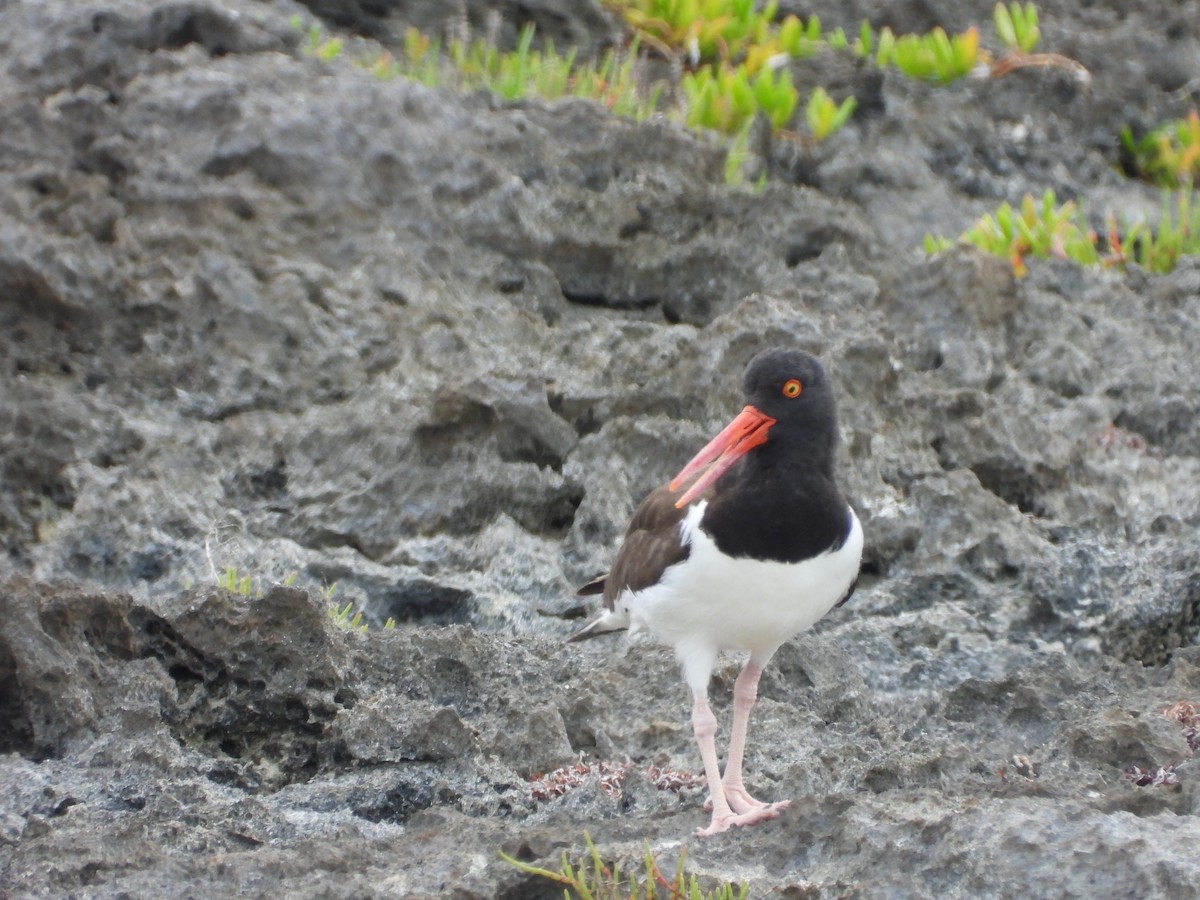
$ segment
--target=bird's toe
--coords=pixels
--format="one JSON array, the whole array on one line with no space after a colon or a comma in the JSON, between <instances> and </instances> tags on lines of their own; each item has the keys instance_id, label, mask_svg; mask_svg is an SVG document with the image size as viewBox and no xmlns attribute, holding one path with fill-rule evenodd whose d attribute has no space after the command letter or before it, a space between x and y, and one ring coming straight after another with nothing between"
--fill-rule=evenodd
<instances>
[{"instance_id":1,"label":"bird's toe","mask_svg":"<svg viewBox=\"0 0 1200 900\"><path fill-rule=\"evenodd\" d=\"M743 812L731 812L724 814L714 814L713 818L708 827L696 831L695 836L709 836L727 831L731 827L742 827L778 817L781 810L787 807L789 801L782 801L774 804L764 804L760 807Z\"/></svg>"},{"instance_id":2,"label":"bird's toe","mask_svg":"<svg viewBox=\"0 0 1200 900\"><path fill-rule=\"evenodd\" d=\"M726 800L732 812L740 814L767 808L781 810L788 806L789 801L781 801L774 803L766 803L755 798L742 786L734 784L732 785L724 785L724 792ZM711 796L705 800L704 809L710 813L713 809L713 804Z\"/></svg>"}]
</instances>

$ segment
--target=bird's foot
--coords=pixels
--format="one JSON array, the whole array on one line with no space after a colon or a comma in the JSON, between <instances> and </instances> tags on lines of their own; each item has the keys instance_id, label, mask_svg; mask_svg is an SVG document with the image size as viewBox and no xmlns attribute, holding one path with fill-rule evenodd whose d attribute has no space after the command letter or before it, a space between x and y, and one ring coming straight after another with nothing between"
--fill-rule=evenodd
<instances>
[{"instance_id":1,"label":"bird's foot","mask_svg":"<svg viewBox=\"0 0 1200 900\"><path fill-rule=\"evenodd\" d=\"M775 818L779 815L779 811L788 805L788 800L772 804L761 804L760 807L743 812L728 811L714 814L711 823L707 828L699 829L695 832L695 836L709 836L727 831L731 826L742 827Z\"/></svg>"},{"instance_id":2,"label":"bird's foot","mask_svg":"<svg viewBox=\"0 0 1200 900\"><path fill-rule=\"evenodd\" d=\"M777 811L787 808L790 801L782 801L768 804L753 798L741 784L723 785L724 794L728 805L732 812L739 814L749 813L756 810L769 809ZM705 802L704 807L706 811L713 811L713 804L711 796Z\"/></svg>"}]
</instances>

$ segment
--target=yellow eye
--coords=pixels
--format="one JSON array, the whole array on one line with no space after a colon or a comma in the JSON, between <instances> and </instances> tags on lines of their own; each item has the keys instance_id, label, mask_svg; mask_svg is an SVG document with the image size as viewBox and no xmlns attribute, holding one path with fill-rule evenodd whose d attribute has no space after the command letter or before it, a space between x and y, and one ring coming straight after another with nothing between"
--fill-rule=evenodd
<instances>
[{"instance_id":1,"label":"yellow eye","mask_svg":"<svg viewBox=\"0 0 1200 900\"><path fill-rule=\"evenodd\" d=\"M799 380L794 378L788 380L782 388L782 392L785 397L794 398L800 395L802 391L802 385Z\"/></svg>"}]
</instances>

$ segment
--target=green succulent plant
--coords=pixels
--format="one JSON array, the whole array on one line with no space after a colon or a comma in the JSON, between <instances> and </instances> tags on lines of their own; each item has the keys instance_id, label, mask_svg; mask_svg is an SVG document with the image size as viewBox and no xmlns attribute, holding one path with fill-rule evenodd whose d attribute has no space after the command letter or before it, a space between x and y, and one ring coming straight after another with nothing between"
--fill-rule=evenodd
<instances>
[{"instance_id":1,"label":"green succulent plant","mask_svg":"<svg viewBox=\"0 0 1200 900\"><path fill-rule=\"evenodd\" d=\"M1127 126L1121 131L1121 140L1137 171L1150 181L1168 187L1193 184L1200 179L1200 111L1193 109L1184 118L1169 122L1150 131L1139 140L1135 140L1131 129Z\"/></svg>"},{"instance_id":2,"label":"green succulent plant","mask_svg":"<svg viewBox=\"0 0 1200 900\"><path fill-rule=\"evenodd\" d=\"M627 21L647 42L669 53L681 52L694 64L739 58L749 44L764 42L778 7L776 0L768 0L761 9L756 9L756 0L627 0L618 5Z\"/></svg>"},{"instance_id":3,"label":"green succulent plant","mask_svg":"<svg viewBox=\"0 0 1200 900\"><path fill-rule=\"evenodd\" d=\"M852 43L844 31L839 27L832 32L828 39L828 44L833 50L848 52L861 59L870 59L873 55L875 43L875 35L868 20L862 20L857 37Z\"/></svg>"},{"instance_id":4,"label":"green succulent plant","mask_svg":"<svg viewBox=\"0 0 1200 900\"><path fill-rule=\"evenodd\" d=\"M1189 189L1164 196L1163 212L1155 229L1143 222L1122 228L1114 216L1109 216L1105 241L1087 227L1082 214L1073 202L1057 203L1053 191L1047 191L1039 201L1027 194L1017 209L1005 202L992 214L985 214L957 240L1010 260L1018 277L1028 273L1027 260L1032 257L1069 259L1081 265L1123 269L1132 262L1151 272L1162 274L1174 268L1181 256L1200 254L1200 204L1194 203L1194 191ZM943 237L926 235L925 248L930 255L946 249L954 243Z\"/></svg>"},{"instance_id":5,"label":"green succulent plant","mask_svg":"<svg viewBox=\"0 0 1200 900\"><path fill-rule=\"evenodd\" d=\"M791 118L798 102L798 93L792 84L790 72L786 69L774 70L765 67L752 77L745 65L735 66L721 64L714 67L705 67L693 73L686 73L681 84L687 99L687 124L702 127L731 135L739 132L760 112L766 115L775 128L783 128Z\"/></svg>"},{"instance_id":6,"label":"green succulent plant","mask_svg":"<svg viewBox=\"0 0 1200 900\"><path fill-rule=\"evenodd\" d=\"M806 122L814 139L821 141L838 131L848 120L856 107L857 99L850 95L840 104L836 103L828 94L823 87L817 87L810 96L805 113Z\"/></svg>"},{"instance_id":7,"label":"green succulent plant","mask_svg":"<svg viewBox=\"0 0 1200 900\"><path fill-rule=\"evenodd\" d=\"M643 855L641 875L635 870L623 873L616 865L610 866L604 862L589 835L584 832L585 856L577 865L571 863L568 853L564 850L558 871L538 867L518 860L501 851L499 855L504 861L525 873L548 879L562 886L564 898L584 900L744 900L748 895L748 886L727 884L706 892L702 890L696 877L685 872L686 851L682 852L673 878L669 880L662 872L647 845Z\"/></svg>"},{"instance_id":8,"label":"green succulent plant","mask_svg":"<svg viewBox=\"0 0 1200 900\"><path fill-rule=\"evenodd\" d=\"M1040 39L1040 31L1038 25L1038 13L1033 3L1029 2L1022 6L1017 0L1013 0L1008 6L998 2L994 10L993 21L997 35L1001 41L1010 51L1028 54L1034 50Z\"/></svg>"},{"instance_id":9,"label":"green succulent plant","mask_svg":"<svg viewBox=\"0 0 1200 900\"><path fill-rule=\"evenodd\" d=\"M794 58L805 58L813 55L821 47L821 26L820 19L814 15L805 22L793 15L789 15L781 22L775 39L780 49Z\"/></svg>"},{"instance_id":10,"label":"green succulent plant","mask_svg":"<svg viewBox=\"0 0 1200 900\"><path fill-rule=\"evenodd\" d=\"M255 586L253 578L249 573L242 573L234 566L228 566L219 576L217 580L218 587L241 596L256 598L261 598L262 594L261 588Z\"/></svg>"},{"instance_id":11,"label":"green succulent plant","mask_svg":"<svg viewBox=\"0 0 1200 900\"><path fill-rule=\"evenodd\" d=\"M264 593L260 582L249 573L243 573L235 566L228 566L217 577L217 586L230 592L251 599L257 600L262 598ZM332 599L337 587L335 582L322 588L322 593L328 605L328 612L331 620L342 629L349 630L366 631L368 627L361 610L355 610L352 602L347 603L344 607L339 607ZM297 578L297 572L290 572L280 584L286 587L293 586ZM396 627L395 619L389 617L383 627L388 630Z\"/></svg>"},{"instance_id":12,"label":"green succulent plant","mask_svg":"<svg viewBox=\"0 0 1200 900\"><path fill-rule=\"evenodd\" d=\"M1200 203L1195 202L1195 190L1188 189L1165 193L1162 212L1156 228L1152 229L1142 221L1122 231L1112 215L1108 220L1108 241L1109 253L1106 259L1107 264L1123 267L1131 261L1151 273L1164 274L1173 270L1182 256L1200 254Z\"/></svg>"},{"instance_id":13,"label":"green succulent plant","mask_svg":"<svg viewBox=\"0 0 1200 900\"><path fill-rule=\"evenodd\" d=\"M610 49L598 61L579 63L575 48L560 55L549 40L540 50L532 48L536 30L528 26L521 31L515 50L505 53L484 39L466 43L456 40L445 47L413 28L406 30L400 58L385 53L365 64L380 78L404 77L431 86L446 84L462 90L487 89L510 101L534 95L549 99L573 96L598 101L615 114L645 120L658 108L662 85L643 87L636 78L634 67L638 57L639 45L636 39L627 50Z\"/></svg>"},{"instance_id":14,"label":"green succulent plant","mask_svg":"<svg viewBox=\"0 0 1200 900\"><path fill-rule=\"evenodd\" d=\"M339 38L326 36L319 24L311 23L306 30L300 15L294 15L290 20L290 24L294 29L305 32L305 41L303 49L305 54L319 59L324 62L331 62L341 55L344 48L344 42Z\"/></svg>"},{"instance_id":15,"label":"green succulent plant","mask_svg":"<svg viewBox=\"0 0 1200 900\"><path fill-rule=\"evenodd\" d=\"M962 33L950 36L940 25L927 34L907 34L896 37L886 26L879 34L876 62L880 67L893 66L908 76L940 84L947 84L970 73L980 61L978 28L973 27Z\"/></svg>"},{"instance_id":16,"label":"green succulent plant","mask_svg":"<svg viewBox=\"0 0 1200 900\"><path fill-rule=\"evenodd\" d=\"M1081 264L1088 265L1099 261L1094 235L1090 235L1082 224L1075 204L1070 201L1058 205L1053 191L1047 191L1039 203L1032 195L1026 194L1018 209L1005 202L992 214L985 214L958 240L974 245L987 252L1008 259L1019 276L1027 273L1026 259L1031 256L1045 257L1056 256L1072 259ZM928 252L937 252L951 245L947 239L927 236L925 244Z\"/></svg>"}]
</instances>

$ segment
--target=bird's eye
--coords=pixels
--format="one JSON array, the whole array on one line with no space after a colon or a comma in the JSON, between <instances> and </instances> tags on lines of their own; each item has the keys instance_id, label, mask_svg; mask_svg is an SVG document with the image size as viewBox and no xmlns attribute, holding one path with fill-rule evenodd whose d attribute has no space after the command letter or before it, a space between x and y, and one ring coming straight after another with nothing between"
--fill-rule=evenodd
<instances>
[{"instance_id":1,"label":"bird's eye","mask_svg":"<svg viewBox=\"0 0 1200 900\"><path fill-rule=\"evenodd\" d=\"M801 382L797 379L788 379L782 388L782 392L785 397L794 398L801 394L803 387Z\"/></svg>"}]
</instances>

